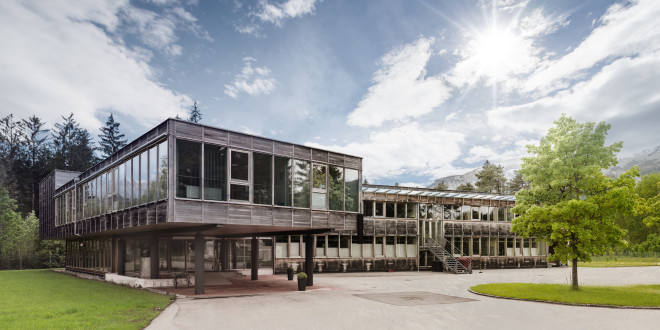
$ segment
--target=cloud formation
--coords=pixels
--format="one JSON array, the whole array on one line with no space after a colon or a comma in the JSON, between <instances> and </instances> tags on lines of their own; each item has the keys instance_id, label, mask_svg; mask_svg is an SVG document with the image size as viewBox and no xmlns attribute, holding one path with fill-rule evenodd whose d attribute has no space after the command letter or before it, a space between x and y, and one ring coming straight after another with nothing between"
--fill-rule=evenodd
<instances>
[{"instance_id":1,"label":"cloud formation","mask_svg":"<svg viewBox=\"0 0 660 330\"><path fill-rule=\"evenodd\" d=\"M261 94L268 94L275 89L275 79L269 78L271 71L267 66L253 68L251 62L255 62L256 59L249 57L245 57L243 60L245 64L240 74L236 75L233 82L230 84L225 84L224 93L234 99L238 99L238 94L242 92L249 94L251 96L255 96Z\"/></svg>"},{"instance_id":2,"label":"cloud formation","mask_svg":"<svg viewBox=\"0 0 660 330\"><path fill-rule=\"evenodd\" d=\"M353 126L368 127L377 127L387 121L398 121L409 118L415 118L431 112L434 108L442 104L450 95L450 90L440 78L427 76L426 66L430 58L434 53L432 46L435 39L422 37L414 42L394 49L389 52L380 59L381 68L374 75L373 80L374 84L352 112L348 116L348 124Z\"/></svg>"},{"instance_id":3,"label":"cloud formation","mask_svg":"<svg viewBox=\"0 0 660 330\"><path fill-rule=\"evenodd\" d=\"M316 0L288 0L281 3L273 2L269 0L259 0L257 7L249 12L248 16L252 18L249 24L236 26L236 31L240 33L258 35L263 23L271 23L280 28L287 19L295 18L310 14L314 14Z\"/></svg>"}]
</instances>

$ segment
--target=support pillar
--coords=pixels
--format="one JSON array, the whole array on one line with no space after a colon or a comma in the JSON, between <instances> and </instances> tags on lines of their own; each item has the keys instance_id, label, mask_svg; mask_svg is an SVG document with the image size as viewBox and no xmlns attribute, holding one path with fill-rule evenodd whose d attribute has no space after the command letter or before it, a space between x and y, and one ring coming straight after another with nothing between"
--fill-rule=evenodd
<instances>
[{"instance_id":1,"label":"support pillar","mask_svg":"<svg viewBox=\"0 0 660 330\"><path fill-rule=\"evenodd\" d=\"M112 273L116 273L118 269L117 267L118 261L117 256L118 252L117 241L117 237L113 237L112 239L111 252L111 268L110 272Z\"/></svg>"},{"instance_id":2,"label":"support pillar","mask_svg":"<svg viewBox=\"0 0 660 330\"><path fill-rule=\"evenodd\" d=\"M311 234L305 234L305 272L307 275L307 286L313 286L313 276L314 260L313 256L314 250L314 236Z\"/></svg>"},{"instance_id":3,"label":"support pillar","mask_svg":"<svg viewBox=\"0 0 660 330\"><path fill-rule=\"evenodd\" d=\"M230 243L231 249L231 257L232 269L236 269L237 267L237 244L235 241L231 241Z\"/></svg>"},{"instance_id":4,"label":"support pillar","mask_svg":"<svg viewBox=\"0 0 660 330\"><path fill-rule=\"evenodd\" d=\"M220 259L221 264L221 268L223 272L229 270L229 242L228 240L223 238L221 241L221 261Z\"/></svg>"},{"instance_id":5,"label":"support pillar","mask_svg":"<svg viewBox=\"0 0 660 330\"><path fill-rule=\"evenodd\" d=\"M251 242L251 280L258 280L259 260L259 239L256 237L252 237Z\"/></svg>"},{"instance_id":6,"label":"support pillar","mask_svg":"<svg viewBox=\"0 0 660 330\"><path fill-rule=\"evenodd\" d=\"M159 279L159 240L158 236L155 236L150 239L150 279Z\"/></svg>"},{"instance_id":7,"label":"support pillar","mask_svg":"<svg viewBox=\"0 0 660 330\"><path fill-rule=\"evenodd\" d=\"M204 275L204 254L205 246L204 235L199 231L195 236L194 242L195 262L195 294L204 294L204 288L205 284Z\"/></svg>"},{"instance_id":8,"label":"support pillar","mask_svg":"<svg viewBox=\"0 0 660 330\"><path fill-rule=\"evenodd\" d=\"M117 241L117 274L122 276L125 275L125 268L126 246L126 241L122 238L118 238Z\"/></svg>"}]
</instances>

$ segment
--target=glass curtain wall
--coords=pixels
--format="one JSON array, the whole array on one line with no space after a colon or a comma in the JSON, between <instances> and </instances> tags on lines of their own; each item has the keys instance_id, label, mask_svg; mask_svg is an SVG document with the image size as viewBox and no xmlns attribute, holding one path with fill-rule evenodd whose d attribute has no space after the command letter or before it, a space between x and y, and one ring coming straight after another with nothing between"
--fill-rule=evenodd
<instances>
[{"instance_id":1,"label":"glass curtain wall","mask_svg":"<svg viewBox=\"0 0 660 330\"><path fill-rule=\"evenodd\" d=\"M176 187L176 197L199 199L200 195L201 154L201 143L183 140L176 140L176 160L177 164Z\"/></svg>"},{"instance_id":2,"label":"glass curtain wall","mask_svg":"<svg viewBox=\"0 0 660 330\"><path fill-rule=\"evenodd\" d=\"M249 195L250 191L249 182L249 154L245 152L235 151L231 151L230 164L230 177L231 179L229 196L231 200L249 201Z\"/></svg>"},{"instance_id":3,"label":"glass curtain wall","mask_svg":"<svg viewBox=\"0 0 660 330\"><path fill-rule=\"evenodd\" d=\"M327 203L326 199L327 193L327 166L324 165L314 164L312 168L313 177L312 198L312 208L317 209L327 209Z\"/></svg>"},{"instance_id":4,"label":"glass curtain wall","mask_svg":"<svg viewBox=\"0 0 660 330\"><path fill-rule=\"evenodd\" d=\"M292 160L284 157L274 156L274 204L280 206L292 206L292 193L291 189L292 181L291 176Z\"/></svg>"},{"instance_id":5,"label":"glass curtain wall","mask_svg":"<svg viewBox=\"0 0 660 330\"><path fill-rule=\"evenodd\" d=\"M345 211L354 212L359 212L359 174L358 170L351 169L345 168Z\"/></svg>"},{"instance_id":6,"label":"glass curtain wall","mask_svg":"<svg viewBox=\"0 0 660 330\"><path fill-rule=\"evenodd\" d=\"M272 187L272 156L254 152L253 155L253 202L257 204L271 205Z\"/></svg>"},{"instance_id":7,"label":"glass curtain wall","mask_svg":"<svg viewBox=\"0 0 660 330\"><path fill-rule=\"evenodd\" d=\"M294 189L293 187L294 195L294 207L310 208L310 162L298 160L294 160Z\"/></svg>"},{"instance_id":8,"label":"glass curtain wall","mask_svg":"<svg viewBox=\"0 0 660 330\"><path fill-rule=\"evenodd\" d=\"M330 165L328 168L329 170L329 206L330 210L343 211L344 189L343 184L344 186L343 168Z\"/></svg>"},{"instance_id":9,"label":"glass curtain wall","mask_svg":"<svg viewBox=\"0 0 660 330\"><path fill-rule=\"evenodd\" d=\"M226 190L227 184L226 176L227 160L227 151L226 147L205 144L204 149L204 198L208 200L214 200L225 201L227 198Z\"/></svg>"}]
</instances>

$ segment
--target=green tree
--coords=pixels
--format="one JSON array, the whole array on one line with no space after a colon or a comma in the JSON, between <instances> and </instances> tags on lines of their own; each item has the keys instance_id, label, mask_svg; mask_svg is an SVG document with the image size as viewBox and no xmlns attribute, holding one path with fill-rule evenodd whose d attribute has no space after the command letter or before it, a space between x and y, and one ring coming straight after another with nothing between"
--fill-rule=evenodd
<instances>
[{"instance_id":1,"label":"green tree","mask_svg":"<svg viewBox=\"0 0 660 330\"><path fill-rule=\"evenodd\" d=\"M45 124L41 119L35 116L31 116L26 119L22 119L22 128L23 146L20 159L17 163L17 178L19 182L18 206L21 214L28 214L30 211L38 211L39 182L50 172L49 161L51 157L51 153L49 143L49 130L44 128Z\"/></svg>"},{"instance_id":2,"label":"green tree","mask_svg":"<svg viewBox=\"0 0 660 330\"><path fill-rule=\"evenodd\" d=\"M4 188L0 188L0 261L4 260L7 256L13 255L16 250L16 240L21 221L21 216L16 210L16 201L10 197L8 191Z\"/></svg>"},{"instance_id":3,"label":"green tree","mask_svg":"<svg viewBox=\"0 0 660 330\"><path fill-rule=\"evenodd\" d=\"M119 130L120 123L115 121L112 112L106 122L105 126L100 128L101 134L97 135L100 139L99 148L103 153L102 157L106 158L113 154L121 148L125 146L127 141L126 139L123 139L125 135L120 133Z\"/></svg>"},{"instance_id":4,"label":"green tree","mask_svg":"<svg viewBox=\"0 0 660 330\"><path fill-rule=\"evenodd\" d=\"M442 181L440 182L436 185L434 189L439 190L448 190L448 186L445 184L446 183Z\"/></svg>"},{"instance_id":5,"label":"green tree","mask_svg":"<svg viewBox=\"0 0 660 330\"><path fill-rule=\"evenodd\" d=\"M19 269L23 269L23 261L25 257L35 253L35 249L37 245L38 238L39 220L33 211L26 218L21 221L16 231L15 243L14 245L16 254L19 260Z\"/></svg>"},{"instance_id":6,"label":"green tree","mask_svg":"<svg viewBox=\"0 0 660 330\"><path fill-rule=\"evenodd\" d=\"M513 178L507 182L506 187L506 193L509 194L514 194L523 189L525 189L529 187L528 182L525 181L522 175L519 171L514 171L515 174Z\"/></svg>"},{"instance_id":7,"label":"green tree","mask_svg":"<svg viewBox=\"0 0 660 330\"><path fill-rule=\"evenodd\" d=\"M64 170L79 171L84 171L93 165L96 161L94 154L94 146L88 131L80 127L73 117L73 114L67 117L63 117L63 123L56 123L54 132L52 136L53 140L53 168Z\"/></svg>"},{"instance_id":8,"label":"green tree","mask_svg":"<svg viewBox=\"0 0 660 330\"><path fill-rule=\"evenodd\" d=\"M506 180L504 173L503 167L500 165L493 164L486 160L481 169L476 175L477 178L476 187L479 192L483 192L503 194L505 188Z\"/></svg>"},{"instance_id":9,"label":"green tree","mask_svg":"<svg viewBox=\"0 0 660 330\"><path fill-rule=\"evenodd\" d=\"M476 191L476 189L472 183L468 182L460 185L455 190L468 192L472 192Z\"/></svg>"},{"instance_id":10,"label":"green tree","mask_svg":"<svg viewBox=\"0 0 660 330\"><path fill-rule=\"evenodd\" d=\"M19 160L23 145L23 137L22 122L14 120L13 113L0 119L0 186L6 187L12 189L12 196L16 196L17 186L16 165Z\"/></svg>"},{"instance_id":11,"label":"green tree","mask_svg":"<svg viewBox=\"0 0 660 330\"><path fill-rule=\"evenodd\" d=\"M202 117L201 110L200 110L196 101L193 102L195 103L191 107L188 121L196 123L198 123L201 121Z\"/></svg>"},{"instance_id":12,"label":"green tree","mask_svg":"<svg viewBox=\"0 0 660 330\"><path fill-rule=\"evenodd\" d=\"M641 199L637 209L638 217L642 218L647 230L647 235L636 250L641 251L660 251L660 173L655 173L644 176L637 185L637 192Z\"/></svg>"},{"instance_id":13,"label":"green tree","mask_svg":"<svg viewBox=\"0 0 660 330\"><path fill-rule=\"evenodd\" d=\"M610 126L603 122L596 124L592 122L581 124L563 114L549 130L546 136L542 138L539 145L527 145L528 151L532 156L523 158L520 173L530 181L530 188L519 191L516 195L516 206L512 211L519 215L513 222L512 231L526 238L533 236L546 240L551 247L550 260L572 260L572 289L578 289L578 261L590 261L592 255L605 253L609 247L626 244L622 239L623 230L615 224L614 218L617 214L630 214L635 207L636 197L634 190L635 179L640 173L636 167L621 175L617 180L604 176L602 170L617 164L616 154L622 146L622 141L606 146L605 139Z\"/></svg>"}]
</instances>

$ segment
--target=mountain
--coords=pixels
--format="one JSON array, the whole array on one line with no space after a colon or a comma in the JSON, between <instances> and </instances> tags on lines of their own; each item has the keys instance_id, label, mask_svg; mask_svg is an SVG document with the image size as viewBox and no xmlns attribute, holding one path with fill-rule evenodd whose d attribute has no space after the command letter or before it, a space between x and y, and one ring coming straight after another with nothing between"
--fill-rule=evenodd
<instances>
[{"instance_id":1,"label":"mountain","mask_svg":"<svg viewBox=\"0 0 660 330\"><path fill-rule=\"evenodd\" d=\"M645 150L633 156L619 159L618 165L604 171L605 175L616 177L634 166L639 166L642 175L653 173L660 172L660 146L655 146L657 147ZM481 170L481 166L460 175L446 176L433 181L429 188L434 188L440 182L444 182L450 190L456 189L459 185L470 182L474 185L477 181L476 174ZM507 180L513 178L514 172L520 168L521 162L520 158L507 159L496 164L503 166L505 175Z\"/></svg>"}]
</instances>

